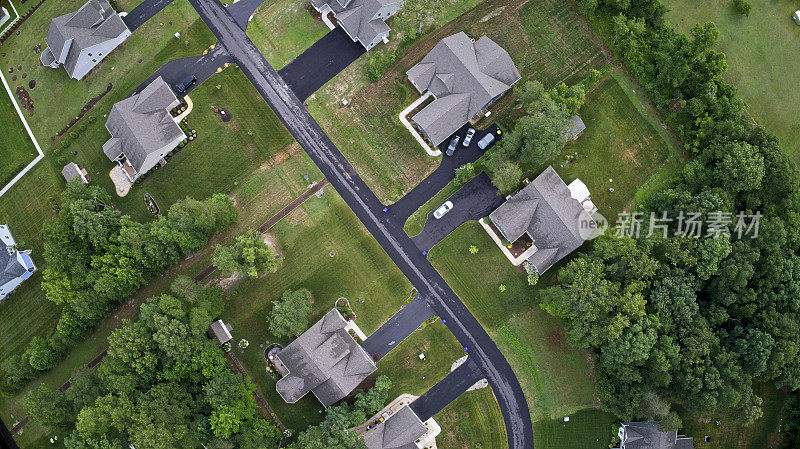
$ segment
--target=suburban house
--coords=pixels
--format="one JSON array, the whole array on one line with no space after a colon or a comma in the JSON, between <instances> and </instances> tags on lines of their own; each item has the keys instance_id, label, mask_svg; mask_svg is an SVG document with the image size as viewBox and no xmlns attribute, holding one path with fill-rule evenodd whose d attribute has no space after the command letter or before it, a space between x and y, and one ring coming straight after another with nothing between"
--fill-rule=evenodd
<instances>
[{"instance_id":1,"label":"suburban house","mask_svg":"<svg viewBox=\"0 0 800 449\"><path fill-rule=\"evenodd\" d=\"M312 6L327 20L328 13L333 13L334 18L354 42L360 42L368 51L383 40L389 39L390 27L386 24L386 20L395 14L403 4L403 0L311 0Z\"/></svg>"},{"instance_id":2,"label":"suburban house","mask_svg":"<svg viewBox=\"0 0 800 449\"><path fill-rule=\"evenodd\" d=\"M216 339L219 346L223 346L226 343L230 342L233 338L231 334L232 329L232 325L224 323L221 319L212 323L209 328L207 332L210 337Z\"/></svg>"},{"instance_id":3,"label":"suburban house","mask_svg":"<svg viewBox=\"0 0 800 449\"><path fill-rule=\"evenodd\" d=\"M583 182L576 178L568 187L551 166L490 214L490 220L508 242L513 243L523 237L529 239L530 246L525 261L540 275L561 259L579 247L590 235L596 226L591 216L597 209L590 199L590 192Z\"/></svg>"},{"instance_id":4,"label":"suburban house","mask_svg":"<svg viewBox=\"0 0 800 449\"><path fill-rule=\"evenodd\" d=\"M346 397L369 375L377 369L375 364L371 358L349 333L348 323L337 310L333 309L310 328L277 354L278 358L289 372L277 382L276 390L287 403L294 403L311 391L326 408Z\"/></svg>"},{"instance_id":5,"label":"suburban house","mask_svg":"<svg viewBox=\"0 0 800 449\"><path fill-rule=\"evenodd\" d=\"M9 21L10 17L10 15L8 11L5 7L0 7L0 27L1 27L6 24L5 23Z\"/></svg>"},{"instance_id":6,"label":"suburban house","mask_svg":"<svg viewBox=\"0 0 800 449\"><path fill-rule=\"evenodd\" d=\"M66 165L62 170L62 174L67 182L69 182L73 179L79 178L83 184L88 184L88 173L85 168L73 162Z\"/></svg>"},{"instance_id":7,"label":"suburban house","mask_svg":"<svg viewBox=\"0 0 800 449\"><path fill-rule=\"evenodd\" d=\"M580 135L586 128L585 124L581 118L577 115L573 115L569 120L563 130L563 136L566 142L577 140Z\"/></svg>"},{"instance_id":8,"label":"suburban house","mask_svg":"<svg viewBox=\"0 0 800 449\"><path fill-rule=\"evenodd\" d=\"M30 251L19 251L16 246L16 242L13 237L7 225L0 225L0 302L4 299L23 282L32 276L37 269L30 256Z\"/></svg>"},{"instance_id":9,"label":"suburban house","mask_svg":"<svg viewBox=\"0 0 800 449\"><path fill-rule=\"evenodd\" d=\"M374 427L370 428L361 435L366 444L367 449L421 449L425 446L421 439L428 431L428 429L412 409L407 404L389 416L380 420Z\"/></svg>"},{"instance_id":10,"label":"suburban house","mask_svg":"<svg viewBox=\"0 0 800 449\"><path fill-rule=\"evenodd\" d=\"M179 104L177 97L160 75L139 93L114 104L105 125L112 137L103 146L104 153L110 160L119 164L128 178L132 182L152 169L170 152L187 138L169 111Z\"/></svg>"},{"instance_id":11,"label":"suburban house","mask_svg":"<svg viewBox=\"0 0 800 449\"><path fill-rule=\"evenodd\" d=\"M509 54L491 39L485 36L476 41L471 40L463 31L443 39L417 64L407 71L407 76L416 89L421 93L429 92L436 99L412 117L412 120L430 142L437 146L467 122L475 117L514 85L521 77Z\"/></svg>"},{"instance_id":12,"label":"suburban house","mask_svg":"<svg viewBox=\"0 0 800 449\"><path fill-rule=\"evenodd\" d=\"M52 20L46 39L47 48L42 52L40 59L42 64L54 68L64 67L71 78L80 80L97 64L131 35L130 31L123 21L112 8L107 0L90 0L77 11L57 17Z\"/></svg>"},{"instance_id":13,"label":"suburban house","mask_svg":"<svg viewBox=\"0 0 800 449\"><path fill-rule=\"evenodd\" d=\"M631 423L622 423L618 433L620 440L620 449L693 449L693 439L689 437L678 435L676 431L660 431L656 423L638 422Z\"/></svg>"}]
</instances>

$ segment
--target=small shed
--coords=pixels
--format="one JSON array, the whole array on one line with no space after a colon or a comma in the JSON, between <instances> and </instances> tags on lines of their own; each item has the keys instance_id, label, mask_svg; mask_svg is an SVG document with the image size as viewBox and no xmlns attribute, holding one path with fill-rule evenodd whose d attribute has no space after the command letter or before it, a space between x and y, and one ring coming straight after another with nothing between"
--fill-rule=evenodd
<instances>
[{"instance_id":1,"label":"small shed","mask_svg":"<svg viewBox=\"0 0 800 449\"><path fill-rule=\"evenodd\" d=\"M65 166L62 170L62 174L68 183L75 178L80 178L84 184L88 184L88 172L81 166L73 162L71 162Z\"/></svg>"},{"instance_id":2,"label":"small shed","mask_svg":"<svg viewBox=\"0 0 800 449\"><path fill-rule=\"evenodd\" d=\"M573 141L577 139L580 134L584 131L586 127L584 123L580 117L574 114L569 120L565 126L562 134L566 142Z\"/></svg>"},{"instance_id":3,"label":"small shed","mask_svg":"<svg viewBox=\"0 0 800 449\"><path fill-rule=\"evenodd\" d=\"M232 326L225 323L221 320L217 320L210 325L208 332L209 336L216 339L219 345L221 346L228 342L232 340L232 334L231 336Z\"/></svg>"},{"instance_id":4,"label":"small shed","mask_svg":"<svg viewBox=\"0 0 800 449\"><path fill-rule=\"evenodd\" d=\"M800 10L793 12L792 18L798 26L799 24L800 26Z\"/></svg>"},{"instance_id":5,"label":"small shed","mask_svg":"<svg viewBox=\"0 0 800 449\"><path fill-rule=\"evenodd\" d=\"M10 17L9 13L5 7L0 7L0 26L6 25L4 24L9 21Z\"/></svg>"}]
</instances>

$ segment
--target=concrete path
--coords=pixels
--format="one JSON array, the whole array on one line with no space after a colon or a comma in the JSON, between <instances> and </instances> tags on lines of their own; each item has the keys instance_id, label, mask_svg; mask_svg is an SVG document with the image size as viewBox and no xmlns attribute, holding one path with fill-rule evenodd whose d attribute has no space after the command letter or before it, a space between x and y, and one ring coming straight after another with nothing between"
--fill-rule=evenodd
<instances>
[{"instance_id":1,"label":"concrete path","mask_svg":"<svg viewBox=\"0 0 800 449\"><path fill-rule=\"evenodd\" d=\"M493 388L505 421L510 449L534 449L533 430L528 406L521 386L508 362L490 337L449 286L397 224L382 212L383 205L321 128L281 76L269 64L264 57L218 0L189 0L201 18L238 63L243 72L291 134L305 151L363 224L401 271L428 301L439 317L446 318L446 326L462 345L470 348L470 357Z\"/></svg>"},{"instance_id":2,"label":"concrete path","mask_svg":"<svg viewBox=\"0 0 800 449\"><path fill-rule=\"evenodd\" d=\"M175 0L144 0L124 17L123 21L132 32L154 16L165 7L173 2Z\"/></svg>"},{"instance_id":3,"label":"concrete path","mask_svg":"<svg viewBox=\"0 0 800 449\"><path fill-rule=\"evenodd\" d=\"M304 101L366 52L365 48L359 43L353 41L340 26L328 33L278 72L299 99Z\"/></svg>"},{"instance_id":4,"label":"concrete path","mask_svg":"<svg viewBox=\"0 0 800 449\"><path fill-rule=\"evenodd\" d=\"M361 346L376 360L378 360L386 355L412 333L425 321L435 315L435 313L428 303L421 295L417 295L410 303L406 305L363 342Z\"/></svg>"},{"instance_id":5,"label":"concrete path","mask_svg":"<svg viewBox=\"0 0 800 449\"><path fill-rule=\"evenodd\" d=\"M480 369L472 360L471 356L465 362L440 381L416 400L411 403L410 407L423 422L431 418L484 377Z\"/></svg>"},{"instance_id":6,"label":"concrete path","mask_svg":"<svg viewBox=\"0 0 800 449\"><path fill-rule=\"evenodd\" d=\"M234 63L235 59L230 56L223 46L217 44L214 49L210 50L207 54L198 56L192 56L169 61L137 87L132 95L141 91L155 79L160 76L163 77L164 81L171 87L179 99L189 94L201 84L209 78L218 72L218 68L224 68L226 63ZM193 75L198 79L190 88L183 92L177 91L177 85L184 81L189 75Z\"/></svg>"},{"instance_id":7,"label":"concrete path","mask_svg":"<svg viewBox=\"0 0 800 449\"><path fill-rule=\"evenodd\" d=\"M461 225L469 221L476 220L487 216L505 202L505 197L499 194L486 173L481 173L462 187L453 195L447 199L453 203L453 209L445 215L439 219L434 219L432 210L428 215L424 229L419 235L412 237L412 240L421 251L428 251Z\"/></svg>"},{"instance_id":8,"label":"concrete path","mask_svg":"<svg viewBox=\"0 0 800 449\"><path fill-rule=\"evenodd\" d=\"M453 156L443 156L438 168L401 199L389 206L391 218L395 220L402 226L410 216L449 183L455 176L455 169L467 163L474 162L484 154L483 150L478 149L477 142L488 133L496 133L499 128L494 124L484 130L476 132L469 147L464 147L460 144ZM461 142L470 125L466 124L454 134L461 136ZM450 140L448 138L441 146L445 151Z\"/></svg>"},{"instance_id":9,"label":"concrete path","mask_svg":"<svg viewBox=\"0 0 800 449\"><path fill-rule=\"evenodd\" d=\"M245 31L247 27L250 19L261 4L263 4L265 0L240 0L227 7L228 12L230 13L236 23Z\"/></svg>"}]
</instances>

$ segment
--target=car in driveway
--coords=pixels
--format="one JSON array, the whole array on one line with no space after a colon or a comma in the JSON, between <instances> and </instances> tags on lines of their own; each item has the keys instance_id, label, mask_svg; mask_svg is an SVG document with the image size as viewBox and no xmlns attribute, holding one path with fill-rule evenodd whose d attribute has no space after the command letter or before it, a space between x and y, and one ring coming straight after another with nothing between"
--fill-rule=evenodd
<instances>
[{"instance_id":1,"label":"car in driveway","mask_svg":"<svg viewBox=\"0 0 800 449\"><path fill-rule=\"evenodd\" d=\"M196 83L196 79L197 80L195 75L190 75L177 85L177 90L181 93L183 93L187 91L192 85Z\"/></svg>"},{"instance_id":2,"label":"car in driveway","mask_svg":"<svg viewBox=\"0 0 800 449\"><path fill-rule=\"evenodd\" d=\"M480 149L484 150L491 144L496 140L495 134L499 136L503 132L499 129L493 133L489 133L484 136L477 144Z\"/></svg>"},{"instance_id":3,"label":"car in driveway","mask_svg":"<svg viewBox=\"0 0 800 449\"><path fill-rule=\"evenodd\" d=\"M457 148L460 138L460 136L454 136L450 142L450 143L446 152L447 157L448 156L452 156Z\"/></svg>"},{"instance_id":4,"label":"car in driveway","mask_svg":"<svg viewBox=\"0 0 800 449\"><path fill-rule=\"evenodd\" d=\"M453 204L451 201L447 201L444 203L435 210L433 214L434 218L438 220L439 219L449 212L453 208Z\"/></svg>"},{"instance_id":5,"label":"car in driveway","mask_svg":"<svg viewBox=\"0 0 800 449\"><path fill-rule=\"evenodd\" d=\"M477 131L473 128L469 128L466 133L463 141L462 144L464 147L468 147L470 144L476 132Z\"/></svg>"}]
</instances>

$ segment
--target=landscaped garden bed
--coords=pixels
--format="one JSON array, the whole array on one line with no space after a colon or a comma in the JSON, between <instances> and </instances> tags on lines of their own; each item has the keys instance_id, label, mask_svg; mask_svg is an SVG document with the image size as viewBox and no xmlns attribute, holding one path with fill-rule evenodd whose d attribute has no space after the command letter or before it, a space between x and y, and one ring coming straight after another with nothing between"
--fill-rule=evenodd
<instances>
[{"instance_id":1,"label":"landscaped garden bed","mask_svg":"<svg viewBox=\"0 0 800 449\"><path fill-rule=\"evenodd\" d=\"M157 216L160 212L160 208L150 194L151 193L145 193L144 198L145 204L148 210L152 215Z\"/></svg>"},{"instance_id":2,"label":"landscaped garden bed","mask_svg":"<svg viewBox=\"0 0 800 449\"><path fill-rule=\"evenodd\" d=\"M335 304L337 309L347 321L348 320L356 321L356 315L353 311L351 307L348 299L344 297L339 297Z\"/></svg>"}]
</instances>

